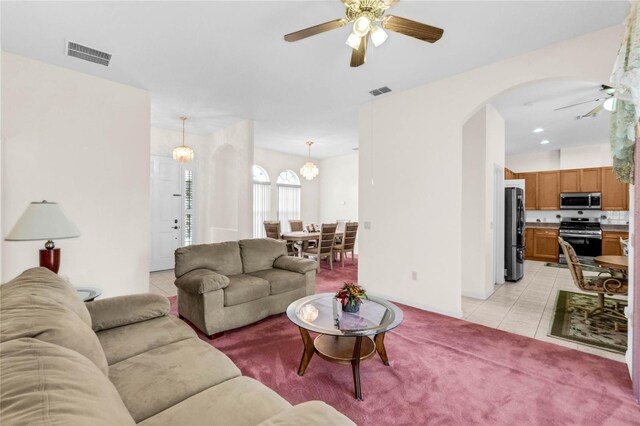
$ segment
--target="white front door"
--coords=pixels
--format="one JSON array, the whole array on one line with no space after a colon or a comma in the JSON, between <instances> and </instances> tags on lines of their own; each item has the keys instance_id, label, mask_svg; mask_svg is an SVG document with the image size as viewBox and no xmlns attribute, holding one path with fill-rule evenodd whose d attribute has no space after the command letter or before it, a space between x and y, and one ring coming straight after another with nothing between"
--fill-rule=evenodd
<instances>
[{"instance_id":1,"label":"white front door","mask_svg":"<svg viewBox=\"0 0 640 426\"><path fill-rule=\"evenodd\" d=\"M174 269L174 251L183 245L182 220L183 208L182 204L183 200L182 187L181 166L172 159L168 157L152 156L151 163L151 257L150 261L151 271Z\"/></svg>"}]
</instances>

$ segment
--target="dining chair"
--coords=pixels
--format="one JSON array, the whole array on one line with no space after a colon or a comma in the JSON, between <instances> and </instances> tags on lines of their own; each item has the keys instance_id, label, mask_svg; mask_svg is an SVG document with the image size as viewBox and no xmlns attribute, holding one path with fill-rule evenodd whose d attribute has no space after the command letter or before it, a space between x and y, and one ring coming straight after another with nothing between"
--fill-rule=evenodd
<instances>
[{"instance_id":1,"label":"dining chair","mask_svg":"<svg viewBox=\"0 0 640 426\"><path fill-rule=\"evenodd\" d=\"M316 247L314 248L309 247L300 254L304 257L315 257L318 262L317 272L320 273L320 263L321 259L326 258L328 259L331 271L333 268L333 249L337 224L322 224L320 232L320 236Z\"/></svg>"},{"instance_id":2,"label":"dining chair","mask_svg":"<svg viewBox=\"0 0 640 426\"><path fill-rule=\"evenodd\" d=\"M558 241L564 255L575 285L582 291L596 293L598 302L597 307L593 309L589 309L583 306L571 306L584 311L585 322L590 323L589 319L601 315L626 323L626 317L619 309L606 306L605 301L605 294L610 295L628 295L628 282L626 278L615 276L613 271L605 268L595 268L591 265L581 265L575 251L571 245L565 241L562 237L558 237ZM582 266L589 266L591 270L597 269L600 275L586 277L583 275ZM615 329L619 330L619 323L615 321Z\"/></svg>"},{"instance_id":3,"label":"dining chair","mask_svg":"<svg viewBox=\"0 0 640 426\"><path fill-rule=\"evenodd\" d=\"M264 225L265 229L266 237L281 240L283 240L282 236L281 227L280 221L264 221ZM296 256L297 254L295 247L293 242L286 241L288 255Z\"/></svg>"},{"instance_id":4,"label":"dining chair","mask_svg":"<svg viewBox=\"0 0 640 426\"><path fill-rule=\"evenodd\" d=\"M341 266L344 267L344 260L347 252L351 252L352 264L356 264L355 263L354 249L358 226L358 222L348 222L345 226L344 236L341 243L334 243L333 249L335 253L340 255Z\"/></svg>"},{"instance_id":5,"label":"dining chair","mask_svg":"<svg viewBox=\"0 0 640 426\"><path fill-rule=\"evenodd\" d=\"M290 228L292 232L302 232L303 230L303 221L301 220L289 220Z\"/></svg>"}]
</instances>

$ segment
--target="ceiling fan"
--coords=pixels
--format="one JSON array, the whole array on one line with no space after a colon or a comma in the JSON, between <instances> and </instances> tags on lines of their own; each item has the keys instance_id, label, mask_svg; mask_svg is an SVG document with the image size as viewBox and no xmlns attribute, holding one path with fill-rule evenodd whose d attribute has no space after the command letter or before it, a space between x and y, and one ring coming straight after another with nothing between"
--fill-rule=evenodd
<instances>
[{"instance_id":1,"label":"ceiling fan","mask_svg":"<svg viewBox=\"0 0 640 426\"><path fill-rule=\"evenodd\" d=\"M600 104L585 114L576 116L576 120L587 118L593 118L604 109L608 111L615 111L616 99L614 98L615 88L607 85L601 85L600 91L602 95L595 99L581 102L561 107L553 110L556 111L561 110L593 102L601 102Z\"/></svg>"},{"instance_id":2,"label":"ceiling fan","mask_svg":"<svg viewBox=\"0 0 640 426\"><path fill-rule=\"evenodd\" d=\"M327 22L285 35L284 39L289 42L294 42L318 34L332 30L353 23L352 32L345 43L353 49L350 63L351 67L357 67L363 65L366 60L366 52L369 36L375 47L381 45L388 37L384 29L396 32L428 42L433 43L437 41L442 37L444 30L415 21L392 15L384 15L386 10L400 0L341 0L346 7L346 17Z\"/></svg>"}]
</instances>

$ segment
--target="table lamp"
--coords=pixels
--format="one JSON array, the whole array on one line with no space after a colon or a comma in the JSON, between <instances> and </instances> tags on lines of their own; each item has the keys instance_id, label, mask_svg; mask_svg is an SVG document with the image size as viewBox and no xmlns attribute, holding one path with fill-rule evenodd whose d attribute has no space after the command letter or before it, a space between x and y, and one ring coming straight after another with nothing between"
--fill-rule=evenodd
<instances>
[{"instance_id":1,"label":"table lamp","mask_svg":"<svg viewBox=\"0 0 640 426\"><path fill-rule=\"evenodd\" d=\"M62 239L79 237L80 233L78 229L66 216L58 204L54 202L41 201L43 202L32 202L19 219L12 230L5 239L8 241L23 241L46 240L45 249L40 249L40 266L45 267L56 273L58 272L60 263L60 249L55 247L53 239Z\"/></svg>"}]
</instances>

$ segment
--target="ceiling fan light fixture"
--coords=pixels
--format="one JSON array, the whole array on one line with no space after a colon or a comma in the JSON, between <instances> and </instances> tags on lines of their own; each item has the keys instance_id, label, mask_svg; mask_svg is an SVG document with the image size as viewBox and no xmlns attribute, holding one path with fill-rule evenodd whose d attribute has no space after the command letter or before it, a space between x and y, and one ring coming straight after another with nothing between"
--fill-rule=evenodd
<instances>
[{"instance_id":1,"label":"ceiling fan light fixture","mask_svg":"<svg viewBox=\"0 0 640 426\"><path fill-rule=\"evenodd\" d=\"M388 35L381 27L377 26L374 25L372 29L371 30L371 40L375 47L378 47L384 43L388 37Z\"/></svg>"},{"instance_id":2,"label":"ceiling fan light fixture","mask_svg":"<svg viewBox=\"0 0 640 426\"><path fill-rule=\"evenodd\" d=\"M607 111L611 112L616 110L617 99L613 97L609 97L603 104L603 108Z\"/></svg>"},{"instance_id":3,"label":"ceiling fan light fixture","mask_svg":"<svg viewBox=\"0 0 640 426\"><path fill-rule=\"evenodd\" d=\"M371 20L366 16L361 16L356 19L353 25L353 33L358 36L362 37L367 35L371 28Z\"/></svg>"},{"instance_id":4,"label":"ceiling fan light fixture","mask_svg":"<svg viewBox=\"0 0 640 426\"><path fill-rule=\"evenodd\" d=\"M355 34L356 33L351 33L346 41L347 45L354 49L358 49L361 43L361 37Z\"/></svg>"}]
</instances>

